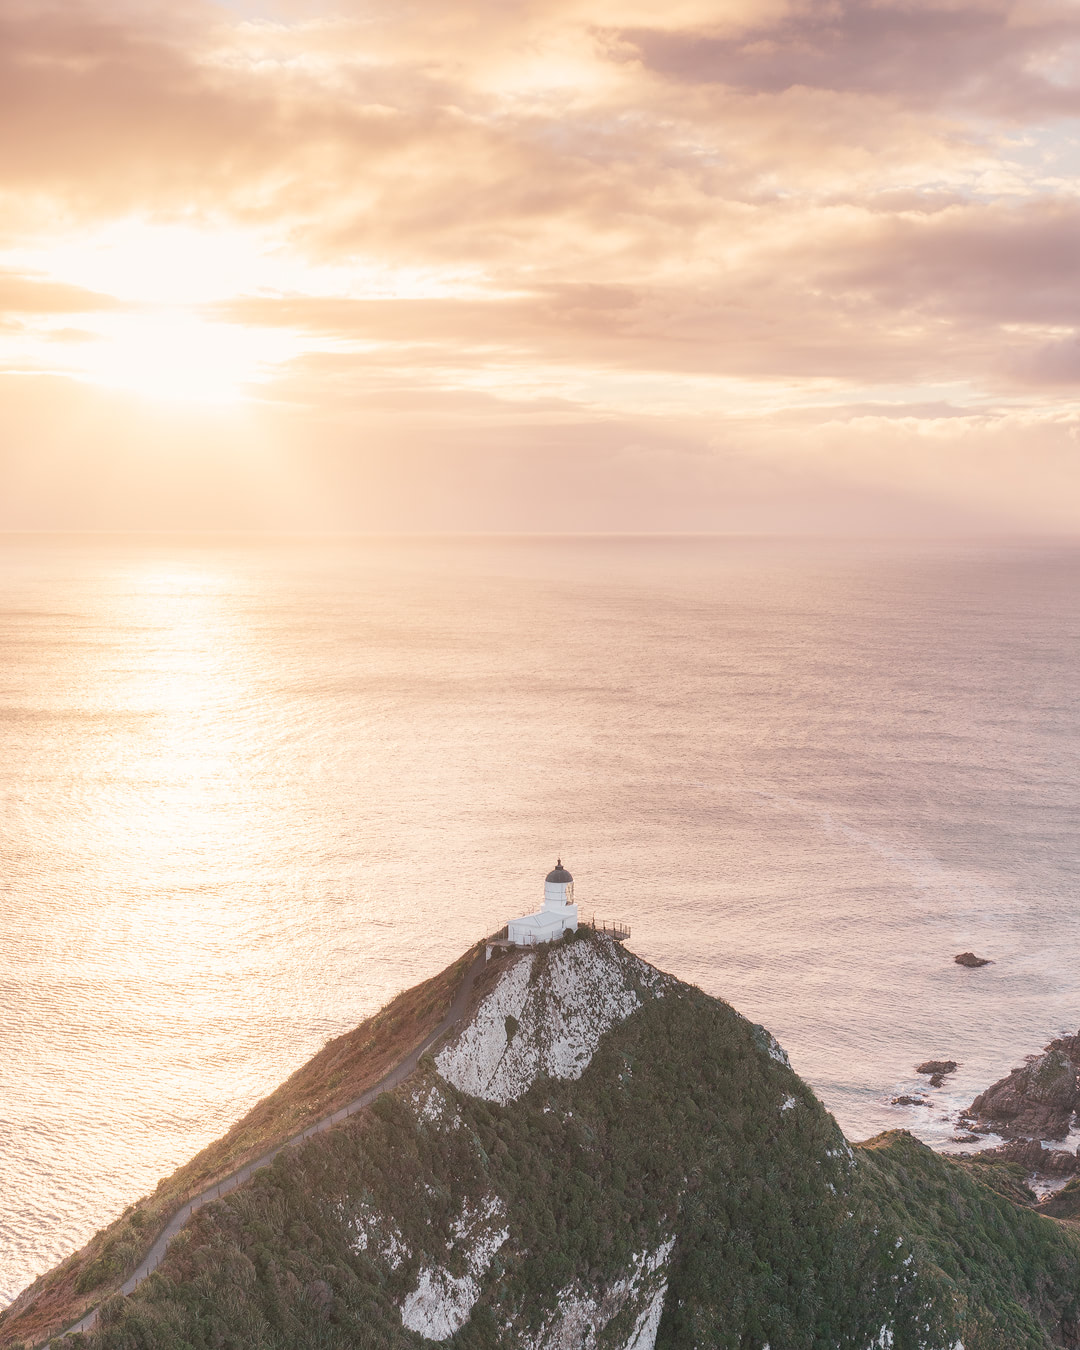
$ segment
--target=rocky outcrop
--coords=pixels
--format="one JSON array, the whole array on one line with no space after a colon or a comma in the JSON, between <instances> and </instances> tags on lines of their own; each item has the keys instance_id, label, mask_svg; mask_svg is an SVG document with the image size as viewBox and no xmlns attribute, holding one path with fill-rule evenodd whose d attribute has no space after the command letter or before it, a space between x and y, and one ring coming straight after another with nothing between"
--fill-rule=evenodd
<instances>
[{"instance_id":1,"label":"rocky outcrop","mask_svg":"<svg viewBox=\"0 0 1080 1350\"><path fill-rule=\"evenodd\" d=\"M1080 1179L1069 1182L1063 1189L1052 1193L1044 1198L1037 1207L1039 1212L1055 1218L1080 1221Z\"/></svg>"},{"instance_id":2,"label":"rocky outcrop","mask_svg":"<svg viewBox=\"0 0 1080 1350\"><path fill-rule=\"evenodd\" d=\"M1074 1175L1080 1165L1076 1154L1068 1150L1045 1149L1038 1140L1013 1140L994 1148L980 1151L976 1156L978 1162L1012 1162L1022 1165L1029 1175L1049 1178Z\"/></svg>"},{"instance_id":3,"label":"rocky outcrop","mask_svg":"<svg viewBox=\"0 0 1080 1350\"><path fill-rule=\"evenodd\" d=\"M474 1210L467 1206L453 1225L448 1251L464 1269L457 1275L438 1265L426 1265L420 1270L416 1286L402 1301L401 1318L404 1326L429 1340L445 1340L455 1334L467 1321L480 1294L483 1279L494 1256L510 1235L504 1222L506 1215L505 1205L498 1197L489 1196Z\"/></svg>"},{"instance_id":4,"label":"rocky outcrop","mask_svg":"<svg viewBox=\"0 0 1080 1350\"><path fill-rule=\"evenodd\" d=\"M436 1065L443 1079L465 1093L505 1105L519 1098L542 1076L574 1080L581 1076L605 1033L640 1007L644 999L662 997L669 980L610 941L562 943L545 952L543 961L535 951L523 955L504 972L492 992L482 1001L469 1025L436 1056Z\"/></svg>"},{"instance_id":5,"label":"rocky outcrop","mask_svg":"<svg viewBox=\"0 0 1080 1350\"><path fill-rule=\"evenodd\" d=\"M956 955L954 958L955 963L970 968L977 968L993 963L990 959L977 957L974 953L969 951Z\"/></svg>"},{"instance_id":6,"label":"rocky outcrop","mask_svg":"<svg viewBox=\"0 0 1080 1350\"><path fill-rule=\"evenodd\" d=\"M828 1345L860 1350L977 1350L1078 1344L1071 1331L1080 1281L1080 1242L1035 1212L1013 1169L942 1158L903 1130L851 1147L771 1036L720 1001L656 971L604 935L585 934L570 942L495 957L470 989L473 1000L427 1056L364 1108L277 1154L273 1163L192 1215L153 1273L128 1296L111 1296L79 1350L176 1350L177 1345L377 1350L635 1350ZM0 1347L21 1341L0 1316Z\"/></svg>"},{"instance_id":7,"label":"rocky outcrop","mask_svg":"<svg viewBox=\"0 0 1080 1350\"><path fill-rule=\"evenodd\" d=\"M599 1335L626 1309L632 1309L634 1316L630 1332L622 1344L622 1350L653 1350L668 1285L664 1272L674 1246L674 1238L659 1244L655 1251L632 1255L627 1273L600 1291L582 1289L573 1285L559 1291L555 1309L535 1335L522 1342L523 1350L596 1350Z\"/></svg>"},{"instance_id":8,"label":"rocky outcrop","mask_svg":"<svg viewBox=\"0 0 1080 1350\"><path fill-rule=\"evenodd\" d=\"M1068 1135L1076 1112L1080 1109L1080 1032L1073 1036L1054 1040L1042 1052L979 1095L962 1115L962 1119L1011 1138L1061 1140Z\"/></svg>"},{"instance_id":9,"label":"rocky outcrop","mask_svg":"<svg viewBox=\"0 0 1080 1350\"><path fill-rule=\"evenodd\" d=\"M930 1075L930 1086L939 1087L943 1085L946 1076L955 1072L958 1066L956 1062L951 1060L928 1060L917 1066L916 1073Z\"/></svg>"}]
</instances>

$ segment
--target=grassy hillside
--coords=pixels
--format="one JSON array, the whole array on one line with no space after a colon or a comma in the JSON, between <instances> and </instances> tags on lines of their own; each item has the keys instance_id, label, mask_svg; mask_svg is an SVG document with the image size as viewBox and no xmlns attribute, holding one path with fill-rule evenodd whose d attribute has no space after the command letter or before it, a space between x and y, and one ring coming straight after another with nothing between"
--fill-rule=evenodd
<instances>
[{"instance_id":1,"label":"grassy hillside","mask_svg":"<svg viewBox=\"0 0 1080 1350\"><path fill-rule=\"evenodd\" d=\"M68 1259L35 1282L0 1314L0 1346L36 1343L74 1321L120 1285L137 1266L168 1219L183 1203L317 1120L356 1099L426 1037L444 1017L476 952L474 948L438 975L393 999L385 1008L353 1030L333 1040L269 1096L258 1103L220 1139L212 1143Z\"/></svg>"},{"instance_id":2,"label":"grassy hillside","mask_svg":"<svg viewBox=\"0 0 1080 1350\"><path fill-rule=\"evenodd\" d=\"M443 1080L429 1057L408 1083L332 1131L286 1152L239 1191L201 1210L135 1295L108 1301L85 1350L391 1349L429 1345L439 1321L456 1299L468 1299L468 1315L447 1333L461 1349L646 1346L732 1350L887 1350L1036 1350L1080 1344L1080 1244L1075 1231L1016 1203L1022 1193L1008 1170L951 1163L902 1133L884 1135L854 1150L765 1034L720 1001L673 981L658 993L641 988L640 1006L605 1035L579 1079L539 1076L521 1097L504 1105L459 1091ZM552 952L540 955L529 979L538 979ZM506 1043L524 1034L508 1015ZM329 1092L330 1059L315 1075ZM638 963L620 953L623 962L631 982ZM439 998L453 989L448 971Z\"/></svg>"}]
</instances>

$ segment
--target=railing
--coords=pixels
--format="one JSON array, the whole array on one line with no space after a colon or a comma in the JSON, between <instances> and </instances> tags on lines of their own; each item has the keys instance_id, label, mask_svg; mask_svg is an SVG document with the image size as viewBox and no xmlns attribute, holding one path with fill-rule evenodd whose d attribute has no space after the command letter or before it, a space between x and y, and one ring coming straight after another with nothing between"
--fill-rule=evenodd
<instances>
[{"instance_id":1,"label":"railing","mask_svg":"<svg viewBox=\"0 0 1080 1350\"><path fill-rule=\"evenodd\" d=\"M496 933L486 939L486 955L489 960L494 949L521 946L535 946L559 940L549 932L538 934L531 931L514 939L509 939L509 923ZM627 939L631 936L631 927L623 921L597 920L595 915L590 919L579 920L579 928L587 929L610 936L619 941Z\"/></svg>"},{"instance_id":2,"label":"railing","mask_svg":"<svg viewBox=\"0 0 1080 1350\"><path fill-rule=\"evenodd\" d=\"M606 933L612 936L617 940L623 940L630 937L631 933L630 926L622 921L597 921L595 914L585 926L591 927L594 931Z\"/></svg>"}]
</instances>

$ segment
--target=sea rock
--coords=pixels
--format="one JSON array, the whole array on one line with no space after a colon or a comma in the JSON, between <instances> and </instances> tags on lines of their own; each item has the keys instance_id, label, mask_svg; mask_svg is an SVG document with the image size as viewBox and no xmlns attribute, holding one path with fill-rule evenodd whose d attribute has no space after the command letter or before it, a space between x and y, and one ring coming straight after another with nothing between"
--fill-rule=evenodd
<instances>
[{"instance_id":1,"label":"sea rock","mask_svg":"<svg viewBox=\"0 0 1080 1350\"><path fill-rule=\"evenodd\" d=\"M916 1073L937 1076L952 1074L957 1068L957 1062L950 1060L928 1060L917 1066Z\"/></svg>"},{"instance_id":2,"label":"sea rock","mask_svg":"<svg viewBox=\"0 0 1080 1350\"><path fill-rule=\"evenodd\" d=\"M896 1105L911 1105L928 1106L931 1104L921 1097L908 1095L901 1095L891 1099L891 1104Z\"/></svg>"},{"instance_id":3,"label":"sea rock","mask_svg":"<svg viewBox=\"0 0 1080 1350\"><path fill-rule=\"evenodd\" d=\"M990 959L977 957L973 952L965 952L955 956L953 961L963 966L973 968L981 967L993 963Z\"/></svg>"},{"instance_id":4,"label":"sea rock","mask_svg":"<svg viewBox=\"0 0 1080 1350\"><path fill-rule=\"evenodd\" d=\"M980 1135L971 1132L954 1135L952 1142L964 1144L969 1143L980 1142Z\"/></svg>"},{"instance_id":5,"label":"sea rock","mask_svg":"<svg viewBox=\"0 0 1080 1350\"><path fill-rule=\"evenodd\" d=\"M996 1132L1012 1138L1061 1140L1068 1135L1074 1115L1080 1108L1080 1032L1073 1036L1055 1039L1042 1052L979 1095L964 1114Z\"/></svg>"}]
</instances>

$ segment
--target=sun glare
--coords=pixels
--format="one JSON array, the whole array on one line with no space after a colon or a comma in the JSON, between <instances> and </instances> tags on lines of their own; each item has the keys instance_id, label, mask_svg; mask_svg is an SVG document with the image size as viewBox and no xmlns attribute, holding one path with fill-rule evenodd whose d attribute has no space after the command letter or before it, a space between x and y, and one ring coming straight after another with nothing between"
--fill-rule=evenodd
<instances>
[{"instance_id":1,"label":"sun glare","mask_svg":"<svg viewBox=\"0 0 1080 1350\"><path fill-rule=\"evenodd\" d=\"M131 302L170 305L214 302L267 284L267 247L249 232L234 228L212 230L186 225L159 224L130 218L72 238L56 240L39 249L12 255L11 261L59 280Z\"/></svg>"},{"instance_id":2,"label":"sun glare","mask_svg":"<svg viewBox=\"0 0 1080 1350\"><path fill-rule=\"evenodd\" d=\"M392 264L381 258L350 257L347 262L316 261L284 239L253 230L159 223L130 218L70 237L55 238L37 247L5 250L0 255L0 268L82 288L128 303L158 306L193 306L223 302L242 295L306 295L345 298L422 298L445 295L478 296L488 292L483 268L473 264L452 267Z\"/></svg>"},{"instance_id":3,"label":"sun glare","mask_svg":"<svg viewBox=\"0 0 1080 1350\"><path fill-rule=\"evenodd\" d=\"M73 355L76 375L97 384L126 389L148 398L205 403L234 403L251 395L252 387L267 378L267 365L292 353L283 347L287 340L282 333L263 333L232 325L210 323L184 311L161 310L110 317L99 324L99 337L81 344Z\"/></svg>"},{"instance_id":4,"label":"sun glare","mask_svg":"<svg viewBox=\"0 0 1080 1350\"><path fill-rule=\"evenodd\" d=\"M12 370L34 368L157 399L220 404L255 398L283 364L312 346L311 335L269 322L260 325L224 322L227 304L240 297L423 298L486 294L478 269L400 266L376 259L349 258L347 265L312 261L281 238L274 239L258 231L129 218L72 236L57 237L32 247L0 251L0 271L92 292L86 304L76 295L77 321L46 312L9 334L0 333L0 366L8 362ZM358 350L355 342L321 337L315 345L324 350Z\"/></svg>"}]
</instances>

